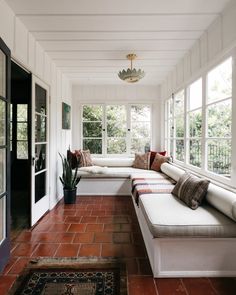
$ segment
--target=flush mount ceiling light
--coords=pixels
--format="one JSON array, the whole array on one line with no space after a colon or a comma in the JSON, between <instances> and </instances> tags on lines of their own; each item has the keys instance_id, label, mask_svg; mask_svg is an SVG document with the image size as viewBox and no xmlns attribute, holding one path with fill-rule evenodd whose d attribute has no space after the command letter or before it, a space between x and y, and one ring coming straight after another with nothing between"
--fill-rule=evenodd
<instances>
[{"instance_id":1,"label":"flush mount ceiling light","mask_svg":"<svg viewBox=\"0 0 236 295\"><path fill-rule=\"evenodd\" d=\"M145 76L145 72L140 69L136 70L137 69L133 68L133 60L137 58L137 55L132 53L133 54L129 54L125 57L127 57L127 59L131 61L131 67L126 70L123 69L123 70L118 73L118 75L120 79L125 81L129 83L133 83L137 82Z\"/></svg>"}]
</instances>

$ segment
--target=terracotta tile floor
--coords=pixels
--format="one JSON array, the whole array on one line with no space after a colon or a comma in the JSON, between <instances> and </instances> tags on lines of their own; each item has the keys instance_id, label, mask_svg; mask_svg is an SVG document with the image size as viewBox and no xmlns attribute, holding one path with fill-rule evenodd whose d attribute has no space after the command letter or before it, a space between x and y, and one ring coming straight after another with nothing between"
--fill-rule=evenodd
<instances>
[{"instance_id":1,"label":"terracotta tile floor","mask_svg":"<svg viewBox=\"0 0 236 295\"><path fill-rule=\"evenodd\" d=\"M0 279L0 295L6 294L15 279L32 257L44 256L59 257L100 256L106 257L111 256L122 257L126 263L128 272L128 283L129 295L236 295L236 279L232 278L220 278L158 279L153 278L144 244L133 207L131 197L87 196L77 198L77 204L73 205L69 205L59 204L50 212L31 230L25 230L12 240L11 258Z\"/></svg>"}]
</instances>

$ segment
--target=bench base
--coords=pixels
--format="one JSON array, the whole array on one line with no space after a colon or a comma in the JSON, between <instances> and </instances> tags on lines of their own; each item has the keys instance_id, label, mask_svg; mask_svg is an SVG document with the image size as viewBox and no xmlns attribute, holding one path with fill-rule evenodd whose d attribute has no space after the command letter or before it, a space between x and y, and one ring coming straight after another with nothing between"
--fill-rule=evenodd
<instances>
[{"instance_id":1,"label":"bench base","mask_svg":"<svg viewBox=\"0 0 236 295\"><path fill-rule=\"evenodd\" d=\"M128 178L110 178L102 177L96 178L90 177L88 178L81 178L77 188L77 195L130 195L131 191L131 180Z\"/></svg>"},{"instance_id":2,"label":"bench base","mask_svg":"<svg viewBox=\"0 0 236 295\"><path fill-rule=\"evenodd\" d=\"M134 202L135 208L139 223L145 243L154 277L220 277L236 277L236 238L153 238L148 227L145 219L141 211Z\"/></svg>"}]
</instances>

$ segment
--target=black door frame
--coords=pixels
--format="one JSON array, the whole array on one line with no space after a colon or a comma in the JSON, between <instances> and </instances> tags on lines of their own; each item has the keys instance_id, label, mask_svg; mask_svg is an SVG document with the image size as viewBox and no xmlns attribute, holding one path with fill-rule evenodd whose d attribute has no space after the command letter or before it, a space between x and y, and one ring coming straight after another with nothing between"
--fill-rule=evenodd
<instances>
[{"instance_id":1,"label":"black door frame","mask_svg":"<svg viewBox=\"0 0 236 295\"><path fill-rule=\"evenodd\" d=\"M9 49L2 39L0 37L0 48L2 52L6 55L6 97L1 97L1 101L2 100L6 102L6 111L5 122L6 126L5 135L6 140L5 145L1 147L6 148L6 185L6 190L0 197L1 198L6 196L6 210L5 214L6 220L6 237L0 246L0 273L7 263L9 259L10 255L10 89L11 67L11 53Z\"/></svg>"}]
</instances>

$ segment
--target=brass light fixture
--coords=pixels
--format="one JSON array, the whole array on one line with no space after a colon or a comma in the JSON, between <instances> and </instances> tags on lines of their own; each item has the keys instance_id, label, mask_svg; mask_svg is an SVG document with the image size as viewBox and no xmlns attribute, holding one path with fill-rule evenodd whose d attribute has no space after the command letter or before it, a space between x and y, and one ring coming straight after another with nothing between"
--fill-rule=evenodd
<instances>
[{"instance_id":1,"label":"brass light fixture","mask_svg":"<svg viewBox=\"0 0 236 295\"><path fill-rule=\"evenodd\" d=\"M120 79L129 83L133 83L137 82L145 76L145 72L144 71L140 69L136 70L137 69L133 68L133 60L137 58L137 55L133 53L131 53L126 56L128 60L132 61L131 62L131 67L126 70L123 69L123 70L118 73L118 75Z\"/></svg>"}]
</instances>

